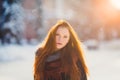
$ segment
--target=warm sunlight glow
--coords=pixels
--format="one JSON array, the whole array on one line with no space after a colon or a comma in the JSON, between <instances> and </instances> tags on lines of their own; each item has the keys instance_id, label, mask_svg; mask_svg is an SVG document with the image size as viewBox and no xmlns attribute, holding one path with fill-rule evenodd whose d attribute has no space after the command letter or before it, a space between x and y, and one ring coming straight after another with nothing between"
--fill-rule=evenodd
<instances>
[{"instance_id":1,"label":"warm sunlight glow","mask_svg":"<svg viewBox=\"0 0 120 80\"><path fill-rule=\"evenodd\" d=\"M111 3L114 8L115 6L115 8L120 10L120 0L110 0L110 4Z\"/></svg>"}]
</instances>

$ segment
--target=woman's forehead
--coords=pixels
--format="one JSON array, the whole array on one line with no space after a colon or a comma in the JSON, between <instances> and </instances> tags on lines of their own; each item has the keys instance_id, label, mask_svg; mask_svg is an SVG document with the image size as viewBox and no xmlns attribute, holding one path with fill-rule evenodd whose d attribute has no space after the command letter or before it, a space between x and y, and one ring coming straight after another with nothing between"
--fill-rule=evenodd
<instances>
[{"instance_id":1,"label":"woman's forehead","mask_svg":"<svg viewBox=\"0 0 120 80\"><path fill-rule=\"evenodd\" d=\"M69 30L65 27L59 27L56 32L65 32L69 33Z\"/></svg>"}]
</instances>

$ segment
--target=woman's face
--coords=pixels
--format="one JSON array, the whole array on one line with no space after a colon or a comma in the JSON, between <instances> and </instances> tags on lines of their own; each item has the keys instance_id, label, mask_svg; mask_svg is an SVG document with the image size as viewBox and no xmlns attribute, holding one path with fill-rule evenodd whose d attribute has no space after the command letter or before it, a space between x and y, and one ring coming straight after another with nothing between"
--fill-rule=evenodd
<instances>
[{"instance_id":1,"label":"woman's face","mask_svg":"<svg viewBox=\"0 0 120 80\"><path fill-rule=\"evenodd\" d=\"M59 27L56 32L56 45L57 49L61 49L62 48L68 43L70 38L70 34L67 28L63 27Z\"/></svg>"}]
</instances>

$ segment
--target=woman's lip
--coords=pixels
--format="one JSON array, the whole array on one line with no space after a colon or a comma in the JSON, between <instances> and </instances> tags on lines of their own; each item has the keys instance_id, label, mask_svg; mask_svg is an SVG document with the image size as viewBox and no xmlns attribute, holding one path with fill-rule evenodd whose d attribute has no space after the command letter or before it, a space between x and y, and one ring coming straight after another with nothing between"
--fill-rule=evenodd
<instances>
[{"instance_id":1,"label":"woman's lip","mask_svg":"<svg viewBox=\"0 0 120 80\"><path fill-rule=\"evenodd\" d=\"M56 44L62 45L62 43L58 43Z\"/></svg>"}]
</instances>

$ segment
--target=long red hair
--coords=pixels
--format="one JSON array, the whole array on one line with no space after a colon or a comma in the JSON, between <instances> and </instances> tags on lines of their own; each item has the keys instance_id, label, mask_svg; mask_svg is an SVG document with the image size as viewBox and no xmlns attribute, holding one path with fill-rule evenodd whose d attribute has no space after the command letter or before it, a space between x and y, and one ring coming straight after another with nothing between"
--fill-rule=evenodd
<instances>
[{"instance_id":1,"label":"long red hair","mask_svg":"<svg viewBox=\"0 0 120 80\"><path fill-rule=\"evenodd\" d=\"M62 53L60 54L62 54L60 58L61 58L62 64L63 67L67 67L67 70L69 71L65 72L70 74L70 79L73 80L80 80L81 76L82 78L84 73L85 77L88 73L88 70L84 60L83 51L81 47L82 46L79 39L78 39L77 35L72 27L68 22L64 20L61 20L56 23L58 24L56 24L52 27L48 33L48 34L45 39L41 46L42 47L39 47L36 53L36 55L34 65L34 74L35 80L44 80L43 78L44 66L45 60L48 55L51 54L56 51L55 41L56 31L59 27L63 27L67 28L70 34L70 39L66 46L62 49ZM79 69L76 63L76 60L79 60L80 65L79 63L80 68Z\"/></svg>"}]
</instances>

